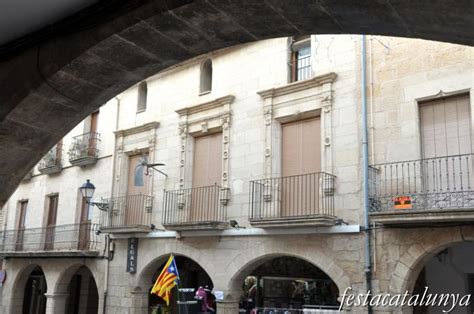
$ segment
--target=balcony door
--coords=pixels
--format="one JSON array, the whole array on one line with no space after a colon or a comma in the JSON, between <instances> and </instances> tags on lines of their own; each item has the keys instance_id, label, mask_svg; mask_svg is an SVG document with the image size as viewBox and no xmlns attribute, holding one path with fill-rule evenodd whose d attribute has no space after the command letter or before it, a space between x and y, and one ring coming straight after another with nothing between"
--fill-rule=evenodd
<instances>
[{"instance_id":1,"label":"balcony door","mask_svg":"<svg viewBox=\"0 0 474 314\"><path fill-rule=\"evenodd\" d=\"M421 178L424 194L441 194L449 192L457 192L465 190L473 185L472 176L472 159L470 155L472 151L471 124L470 120L471 116L469 108L469 96L467 95L436 100L420 104L420 125L422 149Z\"/></svg>"},{"instance_id":2,"label":"balcony door","mask_svg":"<svg viewBox=\"0 0 474 314\"><path fill-rule=\"evenodd\" d=\"M124 218L125 220L125 225L130 225L139 224L142 219L141 218L145 216L145 197L149 191L148 188L149 183L146 177L146 169L144 166L141 174L136 173L136 171L141 171L136 167L142 159L145 158L148 160L148 153L142 153L144 154L130 156L129 159L128 182L127 191L127 196L122 200L120 200L122 208L125 208ZM143 185L135 185L135 176L139 175L143 175Z\"/></svg>"},{"instance_id":3,"label":"balcony door","mask_svg":"<svg viewBox=\"0 0 474 314\"><path fill-rule=\"evenodd\" d=\"M281 215L285 217L296 216L305 216L317 213L319 206L319 175L313 174L321 171L320 117L312 119L289 123L282 125L282 162L281 167L282 177L279 183L281 187Z\"/></svg>"},{"instance_id":4,"label":"balcony door","mask_svg":"<svg viewBox=\"0 0 474 314\"><path fill-rule=\"evenodd\" d=\"M193 170L191 199L190 214L191 222L204 221L216 221L218 216L218 208L221 182L222 178L222 133L213 134L194 138L194 145Z\"/></svg>"},{"instance_id":5,"label":"balcony door","mask_svg":"<svg viewBox=\"0 0 474 314\"><path fill-rule=\"evenodd\" d=\"M58 195L53 195L48 197L49 204L48 205L48 212L46 228L45 241L45 250L52 250L54 247L55 234L56 226L57 213L58 203Z\"/></svg>"},{"instance_id":6,"label":"balcony door","mask_svg":"<svg viewBox=\"0 0 474 314\"><path fill-rule=\"evenodd\" d=\"M20 203L18 225L17 231L16 246L16 250L19 251L23 250L23 246L25 229L25 225L27 213L28 201L21 201Z\"/></svg>"}]
</instances>

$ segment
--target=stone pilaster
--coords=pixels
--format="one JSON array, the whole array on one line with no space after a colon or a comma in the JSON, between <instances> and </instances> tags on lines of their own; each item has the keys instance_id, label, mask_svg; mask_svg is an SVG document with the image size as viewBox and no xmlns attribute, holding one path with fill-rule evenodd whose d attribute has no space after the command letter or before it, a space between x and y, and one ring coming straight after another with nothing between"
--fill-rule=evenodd
<instances>
[{"instance_id":1,"label":"stone pilaster","mask_svg":"<svg viewBox=\"0 0 474 314\"><path fill-rule=\"evenodd\" d=\"M239 309L239 302L237 301L218 301L217 304L217 313L222 314L234 314L238 313Z\"/></svg>"},{"instance_id":2,"label":"stone pilaster","mask_svg":"<svg viewBox=\"0 0 474 314\"><path fill-rule=\"evenodd\" d=\"M130 311L131 314L147 314L148 312L148 295L149 293L145 291L132 291L131 294L132 301L132 305Z\"/></svg>"},{"instance_id":3,"label":"stone pilaster","mask_svg":"<svg viewBox=\"0 0 474 314\"><path fill-rule=\"evenodd\" d=\"M62 293L54 293L50 294L45 294L46 299L47 297L46 308L46 314L61 314L66 312L66 302L69 295L70 294Z\"/></svg>"}]
</instances>

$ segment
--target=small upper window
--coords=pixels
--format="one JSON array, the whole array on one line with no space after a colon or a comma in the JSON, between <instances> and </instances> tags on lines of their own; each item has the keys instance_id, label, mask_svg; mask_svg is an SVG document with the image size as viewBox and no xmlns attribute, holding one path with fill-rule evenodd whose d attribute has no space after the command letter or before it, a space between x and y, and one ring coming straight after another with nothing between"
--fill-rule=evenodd
<instances>
[{"instance_id":1,"label":"small upper window","mask_svg":"<svg viewBox=\"0 0 474 314\"><path fill-rule=\"evenodd\" d=\"M137 108L137 112L145 111L147 106L147 84L146 82L142 82L138 85L138 89Z\"/></svg>"},{"instance_id":2,"label":"small upper window","mask_svg":"<svg viewBox=\"0 0 474 314\"><path fill-rule=\"evenodd\" d=\"M290 78L291 82L299 81L304 80L311 78L311 43L310 36L302 36L304 37L292 38L291 52L290 69Z\"/></svg>"},{"instance_id":3,"label":"small upper window","mask_svg":"<svg viewBox=\"0 0 474 314\"><path fill-rule=\"evenodd\" d=\"M212 89L212 62L209 58L203 62L201 66L200 83L200 94L206 93L211 91Z\"/></svg>"}]
</instances>

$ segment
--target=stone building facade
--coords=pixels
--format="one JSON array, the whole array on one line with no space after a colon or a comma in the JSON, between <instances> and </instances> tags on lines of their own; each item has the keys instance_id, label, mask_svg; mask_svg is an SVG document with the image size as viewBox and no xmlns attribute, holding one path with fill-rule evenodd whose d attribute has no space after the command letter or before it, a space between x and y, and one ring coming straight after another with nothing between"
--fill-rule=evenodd
<instances>
[{"instance_id":1,"label":"stone building facade","mask_svg":"<svg viewBox=\"0 0 474 314\"><path fill-rule=\"evenodd\" d=\"M176 255L188 285L209 283L217 297L218 313L237 313L248 295L244 287L249 277L257 278L262 308L290 308L302 305L293 300L278 303L266 294L272 280L305 279L306 285L319 289L321 284L340 300L349 286L354 294L365 292L364 240L367 233L371 234L373 292L397 294L414 291L420 283L438 288L434 274L443 265L452 272L452 264L437 265L432 257L460 260L456 273L468 288L473 272L466 251L472 250L474 207L470 202L472 105L474 49L442 43L384 37L368 37L366 58L369 132L370 190L370 226L364 226L362 138L361 36L315 36L300 38L278 38L230 48L195 58L147 79L107 102L95 117L89 117L62 140L71 155L62 154L61 172L33 170L32 177L25 180L2 210L3 223L3 268L8 275L0 290L1 313L15 313L26 307L34 313L100 312L109 313L147 313L155 302L148 292L170 253ZM306 278L292 269L278 277L270 268L278 269L280 263L321 272L320 277ZM93 199L100 206L86 206L78 188L88 179L97 187ZM328 298L314 302L316 312L334 312L340 307ZM376 313L413 312L410 306L375 306ZM130 239L136 239L134 267L130 268ZM344 305L345 311L367 313L367 307ZM86 158L75 158L74 152L83 149ZM35 308L24 299L35 300ZM97 138L92 133L100 133L100 147ZM454 313L466 313L462 307ZM145 164L159 164L149 169ZM31 298L32 292L42 296ZM448 114L455 108L456 116Z\"/></svg>"}]
</instances>

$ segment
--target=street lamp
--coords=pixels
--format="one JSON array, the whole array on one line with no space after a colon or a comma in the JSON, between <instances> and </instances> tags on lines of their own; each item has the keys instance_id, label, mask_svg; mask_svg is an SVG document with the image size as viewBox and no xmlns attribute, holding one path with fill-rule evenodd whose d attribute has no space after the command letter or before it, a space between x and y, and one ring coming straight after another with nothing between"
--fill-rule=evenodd
<instances>
[{"instance_id":1,"label":"street lamp","mask_svg":"<svg viewBox=\"0 0 474 314\"><path fill-rule=\"evenodd\" d=\"M99 210L105 211L108 209L109 205L108 203L104 203L92 202L92 198L95 191L95 186L91 183L89 179L87 179L85 183L79 188L83 197L85 198L87 204L94 206L97 206Z\"/></svg>"}]
</instances>

